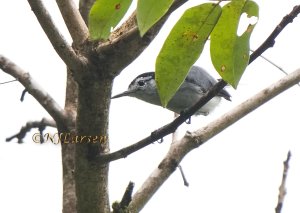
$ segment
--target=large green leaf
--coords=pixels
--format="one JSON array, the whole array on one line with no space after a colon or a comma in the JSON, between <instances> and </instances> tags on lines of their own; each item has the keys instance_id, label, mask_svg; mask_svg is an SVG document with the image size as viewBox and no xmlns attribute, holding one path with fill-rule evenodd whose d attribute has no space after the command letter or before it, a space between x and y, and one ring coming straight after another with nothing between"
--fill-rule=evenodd
<instances>
[{"instance_id":1,"label":"large green leaf","mask_svg":"<svg viewBox=\"0 0 300 213\"><path fill-rule=\"evenodd\" d=\"M200 56L206 41L218 20L221 13L221 7L217 4L207 3L188 9L176 24L171 31L164 44L156 60L156 81L161 102L163 106L166 106L169 101L173 96L184 80L190 68Z\"/></svg>"},{"instance_id":2,"label":"large green leaf","mask_svg":"<svg viewBox=\"0 0 300 213\"><path fill-rule=\"evenodd\" d=\"M169 8L172 4L174 0L138 0L137 7L137 21L141 36L143 36L160 18L167 12Z\"/></svg>"},{"instance_id":3,"label":"large green leaf","mask_svg":"<svg viewBox=\"0 0 300 213\"><path fill-rule=\"evenodd\" d=\"M249 60L249 50L250 52L249 42L251 34L256 24L250 25L249 23L248 27L242 35L240 36L237 35L237 31L239 23L240 18L243 13L247 13L248 17L249 18L254 16L258 18L258 6L255 2L251 1L241 0L234 0L223 7L221 16L211 35L211 44L210 49L212 62L215 68L224 80L235 88L236 88L241 77L248 64Z\"/></svg>"},{"instance_id":4,"label":"large green leaf","mask_svg":"<svg viewBox=\"0 0 300 213\"><path fill-rule=\"evenodd\" d=\"M89 27L90 35L93 40L98 39L107 39L109 36L112 28L116 26L124 16L131 4L132 0L96 0L91 9L89 15Z\"/></svg>"}]
</instances>

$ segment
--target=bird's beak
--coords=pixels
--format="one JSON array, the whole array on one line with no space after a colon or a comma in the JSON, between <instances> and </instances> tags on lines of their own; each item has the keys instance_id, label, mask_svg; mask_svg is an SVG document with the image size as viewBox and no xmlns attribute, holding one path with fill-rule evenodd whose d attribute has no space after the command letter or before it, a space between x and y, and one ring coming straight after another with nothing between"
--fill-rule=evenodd
<instances>
[{"instance_id":1,"label":"bird's beak","mask_svg":"<svg viewBox=\"0 0 300 213\"><path fill-rule=\"evenodd\" d=\"M119 94L112 97L110 98L113 99L118 98L126 96L131 96L129 95L133 92L131 91L126 91L124 92Z\"/></svg>"}]
</instances>

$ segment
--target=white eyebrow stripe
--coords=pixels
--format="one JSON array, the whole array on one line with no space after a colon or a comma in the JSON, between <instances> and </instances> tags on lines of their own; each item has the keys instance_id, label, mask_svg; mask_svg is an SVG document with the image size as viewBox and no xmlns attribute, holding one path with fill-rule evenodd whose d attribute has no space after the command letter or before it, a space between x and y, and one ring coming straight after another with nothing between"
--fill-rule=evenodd
<instances>
[{"instance_id":1,"label":"white eyebrow stripe","mask_svg":"<svg viewBox=\"0 0 300 213\"><path fill-rule=\"evenodd\" d=\"M153 76L147 76L145 77L141 77L137 79L137 81L141 80L148 81L154 78L151 77Z\"/></svg>"}]
</instances>

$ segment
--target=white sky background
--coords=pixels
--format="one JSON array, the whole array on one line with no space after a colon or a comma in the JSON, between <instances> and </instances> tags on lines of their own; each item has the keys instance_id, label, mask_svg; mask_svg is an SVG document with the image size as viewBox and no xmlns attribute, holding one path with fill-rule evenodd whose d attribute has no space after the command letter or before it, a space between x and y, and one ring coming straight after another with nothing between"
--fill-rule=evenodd
<instances>
[{"instance_id":1,"label":"white sky background","mask_svg":"<svg viewBox=\"0 0 300 213\"><path fill-rule=\"evenodd\" d=\"M300 150L298 134L299 129L300 87L294 87L276 98L224 131L204 145L189 154L181 163L190 186L185 188L178 170L172 175L142 211L143 213L158 212L204 212L209 213L228 212L232 213L273 212L277 202L278 190L282 175L282 164L289 149L292 153L287 182L287 193L282 213L300 212L300 164ZM20 145L15 142L6 143L4 139L14 134L29 120L38 120L48 115L30 95L26 94L24 103L19 101L23 88L18 82L0 85L1 108L0 113L0 212L12 213L17 212L61 212L62 188L60 146L49 143L41 145L32 142L31 137L36 131L31 131L26 138L24 144ZM65 89L65 66L56 54L46 37L26 1L0 1L0 54L5 55L27 71L63 106ZM112 151L135 142L147 136L154 130L172 120L173 114L165 109L147 104L132 98L123 98L112 101L110 115L110 134ZM170 137L166 137L163 144L154 144L124 159L111 163L110 176L110 189L111 201L120 200L129 181L135 182L135 191L139 188L143 182L159 163L170 146ZM192 125L185 125L180 128L180 135L184 134L185 130L195 130L231 109L236 105L283 76L279 70L262 59L258 59L249 66L237 90L227 88L234 98L232 102L224 101L213 113L206 117L201 116L192 118ZM300 19L296 18L279 36L273 49L269 49L264 55L289 72L291 72L300 67L299 58ZM154 69L155 59L166 35L184 10L180 8L168 21L167 26L138 59L125 69L115 81L113 95L126 89L131 80L139 74ZM260 7L260 19L251 39L251 48L254 49L260 45L279 22L300 1L266 1L257 1ZM54 2L47 1L53 18L67 39L71 40L69 36ZM218 78L210 62L208 47L196 64L202 66ZM0 83L13 78L0 71ZM200 1L191 1L194 5Z\"/></svg>"}]
</instances>

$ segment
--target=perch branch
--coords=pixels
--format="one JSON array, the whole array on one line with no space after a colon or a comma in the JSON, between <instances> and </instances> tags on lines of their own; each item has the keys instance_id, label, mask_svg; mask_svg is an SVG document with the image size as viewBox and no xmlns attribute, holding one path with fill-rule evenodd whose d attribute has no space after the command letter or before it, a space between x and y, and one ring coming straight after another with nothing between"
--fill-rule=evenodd
<instances>
[{"instance_id":1,"label":"perch branch","mask_svg":"<svg viewBox=\"0 0 300 213\"><path fill-rule=\"evenodd\" d=\"M283 205L284 200L286 193L286 188L285 188L287 176L288 171L289 167L289 163L291 156L291 152L289 151L287 155L287 159L283 162L284 168L283 167L282 181L279 188L279 192L277 205L275 209L275 213L280 213Z\"/></svg>"},{"instance_id":2,"label":"perch branch","mask_svg":"<svg viewBox=\"0 0 300 213\"><path fill-rule=\"evenodd\" d=\"M58 6L71 36L75 45L82 44L88 38L89 34L88 28L87 27L73 0L56 0Z\"/></svg>"},{"instance_id":3,"label":"perch branch","mask_svg":"<svg viewBox=\"0 0 300 213\"><path fill-rule=\"evenodd\" d=\"M1 55L0 56L0 69L1 69L8 74L9 74L18 80L27 90L43 107L52 117L56 122L59 126L60 125L68 126L69 122L73 122L72 118L66 115L65 111L61 108L55 100L45 91L38 84L30 75L30 74L26 72L19 67L7 58Z\"/></svg>"},{"instance_id":4,"label":"perch branch","mask_svg":"<svg viewBox=\"0 0 300 213\"><path fill-rule=\"evenodd\" d=\"M222 131L226 128L269 100L292 86L296 84L300 81L300 68L294 72L283 78L278 82L263 90L253 97L249 99L235 108L218 119L212 122L206 126L191 134L186 134L182 140L172 144L168 153L159 165L136 193L133 198L129 206L129 211L136 212L140 211L158 189L176 169L180 162L187 153L203 144L208 140ZM272 33L272 36L269 36L268 41L275 41L275 39L287 24L292 22L291 21L300 13L299 6L296 6L288 16L284 17L280 24L280 28L276 33ZM255 53L250 56L249 64L252 62L267 49L273 46L274 42L271 46L268 42L264 42ZM221 81L216 84L219 84L223 81Z\"/></svg>"},{"instance_id":5,"label":"perch branch","mask_svg":"<svg viewBox=\"0 0 300 213\"><path fill-rule=\"evenodd\" d=\"M41 0L28 0L32 10L37 18L40 24L47 36L52 45L57 53L60 57L66 64L69 67L74 70L83 64L84 60L83 56L79 57L73 49L67 42L61 34L53 22L50 15L47 10L44 6Z\"/></svg>"},{"instance_id":6,"label":"perch branch","mask_svg":"<svg viewBox=\"0 0 300 213\"><path fill-rule=\"evenodd\" d=\"M31 121L26 123L26 125L21 128L19 132L14 135L10 137L6 138L6 142L8 142L15 138L18 139L18 143L23 143L23 140L28 132L32 129L34 128L38 128L41 131L43 131L47 126L52 127L56 127L56 125L55 121L51 119L43 118L42 120L38 121ZM41 135L43 135L42 133Z\"/></svg>"},{"instance_id":7,"label":"perch branch","mask_svg":"<svg viewBox=\"0 0 300 213\"><path fill-rule=\"evenodd\" d=\"M219 82L213 86L213 88L206 92L198 102L193 106L184 112L178 117L168 124L158 129L151 133L151 135L143 139L136 143L112 153L107 154L103 154L99 156L99 161L100 163L104 163L126 157L134 152L147 146L169 134L173 133L176 129L190 117L200 108L204 105L212 98L226 85L226 81L221 81Z\"/></svg>"},{"instance_id":8,"label":"perch branch","mask_svg":"<svg viewBox=\"0 0 300 213\"><path fill-rule=\"evenodd\" d=\"M121 149L112 153L107 154L103 154L100 158L104 162L116 160L122 158L124 158L130 154L160 139L173 132L184 122L200 108L208 102L211 98L225 87L226 83L225 81L221 80L210 90L193 106L185 112L183 113L172 122L168 124L153 132L151 135L140 141L127 147ZM300 12L300 5L294 7L290 14L284 17L280 23L271 34L267 39L269 41L273 40L275 43L275 39L288 23L291 23L291 19L295 18ZM258 51L261 54L269 48L274 45L270 46L269 43L265 41L259 48L252 53L249 60L249 64L253 62L258 56L257 55ZM276 33L273 32L276 31Z\"/></svg>"},{"instance_id":9,"label":"perch branch","mask_svg":"<svg viewBox=\"0 0 300 213\"><path fill-rule=\"evenodd\" d=\"M203 144L216 135L254 110L268 101L299 82L300 80L300 69L299 69L266 88L217 119L205 126L192 133L187 132L182 139L172 144L167 154L156 169L152 173L133 197L128 209L133 212L139 212L155 193L158 189L175 170L178 165L185 156L189 152Z\"/></svg>"},{"instance_id":10,"label":"perch branch","mask_svg":"<svg viewBox=\"0 0 300 213\"><path fill-rule=\"evenodd\" d=\"M275 39L282 31L288 24L292 23L294 19L300 12L300 5L298 5L293 8L293 10L287 15L286 15L276 27L266 40L250 55L252 56L250 59L249 63L250 63L256 59L258 57L267 49L273 47L275 43Z\"/></svg>"}]
</instances>

